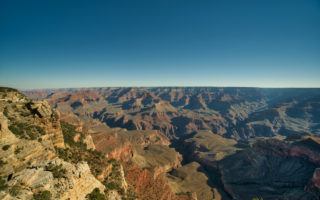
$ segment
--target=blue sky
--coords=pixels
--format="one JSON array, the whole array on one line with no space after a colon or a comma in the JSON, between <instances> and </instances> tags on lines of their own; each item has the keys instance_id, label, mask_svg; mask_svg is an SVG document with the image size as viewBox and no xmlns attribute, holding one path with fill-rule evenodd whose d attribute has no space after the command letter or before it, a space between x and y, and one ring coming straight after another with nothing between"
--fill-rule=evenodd
<instances>
[{"instance_id":1,"label":"blue sky","mask_svg":"<svg viewBox=\"0 0 320 200\"><path fill-rule=\"evenodd\" d=\"M0 85L21 88L46 88L112 86L242 86L265 87L320 87L320 0L315 0L194 0L125 0L103 1L92 0L88 1L78 0L37 0L1 0L0 8Z\"/></svg>"}]
</instances>

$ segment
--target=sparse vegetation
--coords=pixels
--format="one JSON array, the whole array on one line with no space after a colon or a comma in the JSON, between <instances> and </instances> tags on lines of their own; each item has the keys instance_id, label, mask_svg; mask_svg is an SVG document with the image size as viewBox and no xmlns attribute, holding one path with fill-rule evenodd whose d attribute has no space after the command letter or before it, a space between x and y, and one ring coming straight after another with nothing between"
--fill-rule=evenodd
<instances>
[{"instance_id":1,"label":"sparse vegetation","mask_svg":"<svg viewBox=\"0 0 320 200\"><path fill-rule=\"evenodd\" d=\"M42 191L33 195L33 200L51 200L52 195L50 191L46 190L44 191Z\"/></svg>"},{"instance_id":2,"label":"sparse vegetation","mask_svg":"<svg viewBox=\"0 0 320 200\"><path fill-rule=\"evenodd\" d=\"M81 161L86 161L90 167L92 173L96 177L101 174L102 170L108 165L112 164L112 170L108 177L105 179L104 184L107 190L115 190L124 195L124 191L121 185L121 181L120 166L119 162L114 159L107 160L103 155L103 154L95 150L89 150L80 145L76 145L73 139L74 135L77 134L72 127L67 125L63 127L65 127L64 134L68 133L72 133L64 138L67 140L72 148L63 149L57 148L56 150L60 158L61 158L68 162L77 163ZM91 195L86 198L91 199L98 194L96 190ZM132 195L130 196L126 199L135 199L130 197L134 196Z\"/></svg>"},{"instance_id":3,"label":"sparse vegetation","mask_svg":"<svg viewBox=\"0 0 320 200\"><path fill-rule=\"evenodd\" d=\"M91 170L94 175L97 176L102 172L102 170L108 163L107 159L103 156L103 154L95 150L88 149L87 150L86 145L83 141L83 134L76 131L74 126L71 125L67 123L62 122L61 125L65 143L69 145L72 148L61 149L63 148L56 148L57 154L58 152L59 157L68 162L77 163L81 161L86 161L90 167ZM80 134L80 141L75 143L74 138L77 135L75 134Z\"/></svg>"},{"instance_id":4,"label":"sparse vegetation","mask_svg":"<svg viewBox=\"0 0 320 200\"><path fill-rule=\"evenodd\" d=\"M155 141L156 142L160 141L162 139L158 136L156 136Z\"/></svg>"},{"instance_id":5,"label":"sparse vegetation","mask_svg":"<svg viewBox=\"0 0 320 200\"><path fill-rule=\"evenodd\" d=\"M7 165L7 162L2 160L1 158L0 160L0 168L4 166L6 163Z\"/></svg>"},{"instance_id":6,"label":"sparse vegetation","mask_svg":"<svg viewBox=\"0 0 320 200\"><path fill-rule=\"evenodd\" d=\"M2 191L6 189L7 187L6 181L4 177L0 177L0 191Z\"/></svg>"},{"instance_id":7,"label":"sparse vegetation","mask_svg":"<svg viewBox=\"0 0 320 200\"><path fill-rule=\"evenodd\" d=\"M44 129L38 126L32 124L22 123L14 123L9 126L9 130L13 133L20 138L27 139L35 140L36 139L45 134L45 133Z\"/></svg>"},{"instance_id":8,"label":"sparse vegetation","mask_svg":"<svg viewBox=\"0 0 320 200\"><path fill-rule=\"evenodd\" d=\"M52 172L54 178L64 178L66 173L66 169L62 168L62 165L58 165L48 164L50 165L46 166L46 170Z\"/></svg>"},{"instance_id":9,"label":"sparse vegetation","mask_svg":"<svg viewBox=\"0 0 320 200\"><path fill-rule=\"evenodd\" d=\"M85 149L87 149L87 147L85 143L83 142L84 138L83 134L79 132L76 131L74 126L70 124L63 122L61 122L62 133L63 133L65 143L69 145L71 147L77 147L84 150ZM74 139L77 134L80 134L80 139L77 143Z\"/></svg>"},{"instance_id":10,"label":"sparse vegetation","mask_svg":"<svg viewBox=\"0 0 320 200\"><path fill-rule=\"evenodd\" d=\"M81 161L86 161L90 167L92 173L96 177L100 175L103 169L107 166L111 164L112 166L112 170L108 177L103 182L107 190L117 190L120 194L124 195L124 191L122 187L121 182L120 166L119 162L114 159L109 160L105 158L103 154L95 150L87 149L86 145L83 141L83 134L76 131L74 126L66 123L61 123L61 125L65 143L71 147L64 149L60 148L56 148L57 153L59 157L68 162L77 163ZM95 190L86 198L93 199L97 196L99 196L99 190ZM80 138L77 142L73 140L77 134L80 134ZM134 199L133 196L135 195L129 195L127 199Z\"/></svg>"},{"instance_id":11,"label":"sparse vegetation","mask_svg":"<svg viewBox=\"0 0 320 200\"><path fill-rule=\"evenodd\" d=\"M14 185L16 186L11 187L9 190L10 195L14 197L18 196L20 194L20 190L21 190L20 186Z\"/></svg>"},{"instance_id":12,"label":"sparse vegetation","mask_svg":"<svg viewBox=\"0 0 320 200\"><path fill-rule=\"evenodd\" d=\"M4 117L5 115L8 119L8 114L9 116L8 111L7 107L6 106L3 111Z\"/></svg>"},{"instance_id":13,"label":"sparse vegetation","mask_svg":"<svg viewBox=\"0 0 320 200\"><path fill-rule=\"evenodd\" d=\"M122 189L121 182L121 177L120 166L119 162L114 159L112 159L108 161L111 165L112 163L112 170L108 177L104 180L104 184L106 188L106 190L115 190L119 192L120 194L124 194L123 187Z\"/></svg>"},{"instance_id":14,"label":"sparse vegetation","mask_svg":"<svg viewBox=\"0 0 320 200\"><path fill-rule=\"evenodd\" d=\"M261 197L253 197L252 200L263 200L263 198Z\"/></svg>"},{"instance_id":15,"label":"sparse vegetation","mask_svg":"<svg viewBox=\"0 0 320 200\"><path fill-rule=\"evenodd\" d=\"M18 90L13 88L5 87L0 87L0 92L4 93L13 92L18 92Z\"/></svg>"},{"instance_id":16,"label":"sparse vegetation","mask_svg":"<svg viewBox=\"0 0 320 200\"><path fill-rule=\"evenodd\" d=\"M2 150L6 151L7 150L10 148L10 145L4 145L2 148Z\"/></svg>"},{"instance_id":17,"label":"sparse vegetation","mask_svg":"<svg viewBox=\"0 0 320 200\"><path fill-rule=\"evenodd\" d=\"M126 193L122 198L122 200L136 200L137 198L137 196L134 190L134 188L129 188Z\"/></svg>"},{"instance_id":18,"label":"sparse vegetation","mask_svg":"<svg viewBox=\"0 0 320 200\"><path fill-rule=\"evenodd\" d=\"M121 189L120 185L118 183L114 182L107 182L105 185L106 189L109 190L117 190L117 191Z\"/></svg>"},{"instance_id":19,"label":"sparse vegetation","mask_svg":"<svg viewBox=\"0 0 320 200\"><path fill-rule=\"evenodd\" d=\"M175 194L177 195L186 195L191 196L192 194L192 193L188 191L189 192L181 192Z\"/></svg>"},{"instance_id":20,"label":"sparse vegetation","mask_svg":"<svg viewBox=\"0 0 320 200\"><path fill-rule=\"evenodd\" d=\"M19 154L23 149L23 147L17 147L14 151L15 154Z\"/></svg>"},{"instance_id":21,"label":"sparse vegetation","mask_svg":"<svg viewBox=\"0 0 320 200\"><path fill-rule=\"evenodd\" d=\"M91 200L106 200L106 199L103 193L102 194L98 188L95 188L90 194L86 195L86 199Z\"/></svg>"},{"instance_id":22,"label":"sparse vegetation","mask_svg":"<svg viewBox=\"0 0 320 200\"><path fill-rule=\"evenodd\" d=\"M69 148L65 149L57 148L57 152L59 156L59 157L68 162L77 163L81 161L86 161L90 167L92 173L96 176L97 176L101 173L103 168L108 164L107 160L101 153L94 150L85 150L78 148Z\"/></svg>"}]
</instances>

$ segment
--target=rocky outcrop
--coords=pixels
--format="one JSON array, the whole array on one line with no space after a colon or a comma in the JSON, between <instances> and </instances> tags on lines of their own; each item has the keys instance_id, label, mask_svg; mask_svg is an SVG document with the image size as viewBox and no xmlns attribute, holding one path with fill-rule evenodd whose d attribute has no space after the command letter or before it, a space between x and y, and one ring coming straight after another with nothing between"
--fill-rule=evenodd
<instances>
[{"instance_id":1,"label":"rocky outcrop","mask_svg":"<svg viewBox=\"0 0 320 200\"><path fill-rule=\"evenodd\" d=\"M61 156L60 151L65 152L70 151L65 149L64 135L69 133L62 133L60 122L59 113L51 109L46 101L32 102L16 91L11 91L7 94L3 94L0 90L0 96L6 96L5 100L0 101L0 178L1 184L0 199L32 199L38 195L46 195L46 199L50 197L53 199L83 199L96 189L111 199L121 199L123 194L117 194L117 191L109 190L104 194L106 189L105 185L92 174L89 166L85 161L71 162L65 161L58 156ZM69 141L70 137L66 136L70 148L70 143L80 150L76 141ZM119 176L120 180L124 178L123 169ZM124 184L120 186L123 188L127 187L124 179ZM90 151L87 152L92 154L95 155ZM85 152L80 154L82 156ZM85 149L80 151L86 151Z\"/></svg>"},{"instance_id":2,"label":"rocky outcrop","mask_svg":"<svg viewBox=\"0 0 320 200\"><path fill-rule=\"evenodd\" d=\"M8 123L9 129L11 129L15 135L23 139L31 139L33 140L41 138L42 143L47 143L46 146L54 145L52 146L55 147L64 148L64 144L63 137L60 126L60 116L58 111L52 109L46 101L42 101L34 102L29 100L24 96L18 92L11 92L5 93L7 98L3 101L0 101L0 109L9 120Z\"/></svg>"},{"instance_id":3,"label":"rocky outcrop","mask_svg":"<svg viewBox=\"0 0 320 200\"><path fill-rule=\"evenodd\" d=\"M47 101L43 100L43 101L30 102L26 105L29 110L30 110L32 114L37 115L41 120L45 124L44 127L46 130L46 134L53 143L54 147L64 148L63 136L60 127L60 113L56 110L51 109L51 108Z\"/></svg>"},{"instance_id":4,"label":"rocky outcrop","mask_svg":"<svg viewBox=\"0 0 320 200\"><path fill-rule=\"evenodd\" d=\"M104 186L91 174L89 166L85 163L79 163L75 165L65 162L58 158L53 149L49 149L37 141L32 141L24 139L19 139L6 128L5 121L2 115L1 122L1 127L0 152L2 165L0 171L0 177L6 177L8 188L15 188L18 192L14 198L18 198L25 199L32 199L34 194L43 190L48 190L54 199L82 199L95 188L100 188L102 192L104 190ZM13 198L8 195L7 193L1 192L0 197L7 199ZM47 166L54 166L60 169L51 170Z\"/></svg>"},{"instance_id":5,"label":"rocky outcrop","mask_svg":"<svg viewBox=\"0 0 320 200\"><path fill-rule=\"evenodd\" d=\"M96 148L95 149L95 144L94 143L91 135L87 135L86 137L85 135L84 142L86 145L88 149L90 149L95 150Z\"/></svg>"},{"instance_id":6,"label":"rocky outcrop","mask_svg":"<svg viewBox=\"0 0 320 200\"><path fill-rule=\"evenodd\" d=\"M52 110L50 106L47 101L43 100L44 101L34 101L27 104L28 109L30 109L32 113L36 115L41 118L47 117L51 117L52 113Z\"/></svg>"},{"instance_id":7,"label":"rocky outcrop","mask_svg":"<svg viewBox=\"0 0 320 200\"><path fill-rule=\"evenodd\" d=\"M34 164L36 165L40 164L45 160L49 160L55 158L54 150L52 146L48 145L47 147L43 145L37 141L22 139L17 138L7 127L7 119L1 112L0 117L1 123L1 127L0 136L1 134L0 143L1 147L0 152L2 163L3 163L0 170L0 176L4 176L7 177L11 174L30 165Z\"/></svg>"},{"instance_id":8,"label":"rocky outcrop","mask_svg":"<svg viewBox=\"0 0 320 200\"><path fill-rule=\"evenodd\" d=\"M42 166L33 166L25 169L14 174L12 178L7 184L10 186L15 186L20 185L23 187L23 191L26 190L25 192L21 192L19 196L23 198L28 198L28 194L41 189L45 189L51 192L52 197L55 199L84 199L86 195L92 192L95 188L99 188L101 192L106 188L91 174L89 166L85 163L78 163L77 165L73 165L64 161L60 159L55 159L49 162Z\"/></svg>"}]
</instances>

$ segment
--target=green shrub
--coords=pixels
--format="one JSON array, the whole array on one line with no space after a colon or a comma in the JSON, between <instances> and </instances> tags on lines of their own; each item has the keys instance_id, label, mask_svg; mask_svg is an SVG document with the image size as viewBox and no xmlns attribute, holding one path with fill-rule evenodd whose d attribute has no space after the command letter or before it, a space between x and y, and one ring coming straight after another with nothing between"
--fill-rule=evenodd
<instances>
[{"instance_id":1,"label":"green shrub","mask_svg":"<svg viewBox=\"0 0 320 200\"><path fill-rule=\"evenodd\" d=\"M102 194L98 188L95 188L90 194L86 195L86 199L91 200L106 200L106 199L103 193Z\"/></svg>"},{"instance_id":2,"label":"green shrub","mask_svg":"<svg viewBox=\"0 0 320 200\"><path fill-rule=\"evenodd\" d=\"M7 164L7 162L2 160L1 158L0 161L0 168L6 164Z\"/></svg>"},{"instance_id":3,"label":"green shrub","mask_svg":"<svg viewBox=\"0 0 320 200\"><path fill-rule=\"evenodd\" d=\"M136 200L137 198L137 196L133 189L134 188L129 188L126 193L122 198L122 200Z\"/></svg>"},{"instance_id":4,"label":"green shrub","mask_svg":"<svg viewBox=\"0 0 320 200\"><path fill-rule=\"evenodd\" d=\"M10 145L4 145L2 148L2 150L6 151L7 150L10 148Z\"/></svg>"},{"instance_id":5,"label":"green shrub","mask_svg":"<svg viewBox=\"0 0 320 200\"><path fill-rule=\"evenodd\" d=\"M8 115L9 116L7 107L5 107L3 111L4 117L5 115L8 119Z\"/></svg>"},{"instance_id":6,"label":"green shrub","mask_svg":"<svg viewBox=\"0 0 320 200\"><path fill-rule=\"evenodd\" d=\"M61 122L61 125L65 143L69 145L71 148L61 149L63 148L56 148L56 151L59 157L68 162L77 163L85 160L88 164L92 173L95 177L99 176L103 170L106 166L112 164L112 175L109 177L108 182L112 182L110 188L115 187L120 190L119 182L119 178L121 178L121 175L118 169L120 166L119 162L114 159L109 160L105 158L105 157L102 153L95 150L87 149L85 144L83 142L83 134L79 133L80 132L75 131L75 127L69 124ZM79 142L75 142L74 139L77 133L81 135Z\"/></svg>"},{"instance_id":7,"label":"green shrub","mask_svg":"<svg viewBox=\"0 0 320 200\"><path fill-rule=\"evenodd\" d=\"M114 182L107 182L105 185L106 189L109 190L117 190L117 191L121 189L120 185L118 183Z\"/></svg>"},{"instance_id":8,"label":"green shrub","mask_svg":"<svg viewBox=\"0 0 320 200\"><path fill-rule=\"evenodd\" d=\"M157 142L161 140L162 139L158 136L156 136L155 142Z\"/></svg>"},{"instance_id":9,"label":"green shrub","mask_svg":"<svg viewBox=\"0 0 320 200\"><path fill-rule=\"evenodd\" d=\"M0 191L2 191L6 189L7 187L5 178L1 177L0 178Z\"/></svg>"},{"instance_id":10,"label":"green shrub","mask_svg":"<svg viewBox=\"0 0 320 200\"><path fill-rule=\"evenodd\" d=\"M118 161L116 159L112 158L113 159L109 159L108 162L109 163L113 165L114 166L118 164Z\"/></svg>"},{"instance_id":11,"label":"green shrub","mask_svg":"<svg viewBox=\"0 0 320 200\"><path fill-rule=\"evenodd\" d=\"M14 123L9 126L9 130L13 133L20 138L27 139L35 140L36 139L42 135L45 135L45 131L40 127L35 125L24 123Z\"/></svg>"},{"instance_id":12,"label":"green shrub","mask_svg":"<svg viewBox=\"0 0 320 200\"><path fill-rule=\"evenodd\" d=\"M66 173L66 169L62 168L62 165L61 164L59 165L48 164L50 165L46 166L46 171L50 171L53 175L54 178L64 178Z\"/></svg>"},{"instance_id":13,"label":"green shrub","mask_svg":"<svg viewBox=\"0 0 320 200\"><path fill-rule=\"evenodd\" d=\"M23 147L17 147L14 151L15 154L19 154L23 149Z\"/></svg>"},{"instance_id":14,"label":"green shrub","mask_svg":"<svg viewBox=\"0 0 320 200\"><path fill-rule=\"evenodd\" d=\"M15 185L16 186L11 187L9 190L10 195L14 197L18 196L20 193L21 188L19 186Z\"/></svg>"},{"instance_id":15,"label":"green shrub","mask_svg":"<svg viewBox=\"0 0 320 200\"><path fill-rule=\"evenodd\" d=\"M46 191L42 191L38 193L33 195L33 200L51 200L51 198L52 196L50 191L44 190Z\"/></svg>"}]
</instances>

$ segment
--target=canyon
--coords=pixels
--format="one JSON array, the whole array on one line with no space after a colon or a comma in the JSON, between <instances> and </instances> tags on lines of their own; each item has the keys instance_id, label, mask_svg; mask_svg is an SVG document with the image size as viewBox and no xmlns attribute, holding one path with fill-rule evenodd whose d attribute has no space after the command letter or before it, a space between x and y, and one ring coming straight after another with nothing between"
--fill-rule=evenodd
<instances>
[{"instance_id":1,"label":"canyon","mask_svg":"<svg viewBox=\"0 0 320 200\"><path fill-rule=\"evenodd\" d=\"M52 198L67 199L85 199L95 195L107 199L195 199L200 200L223 199L227 200L236 199L244 200L261 199L312 199L317 200L320 196L320 89L284 89L189 87L159 87L157 88L96 88L29 90L20 92L9 88L1 88L0 106L1 116L1 138L0 142L1 168L0 174L4 190L0 191L1 199L14 199L13 188L19 189L18 196L27 200L48 190Z\"/></svg>"}]
</instances>

